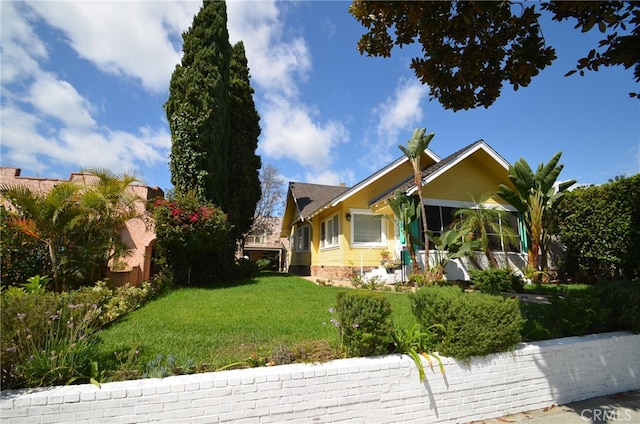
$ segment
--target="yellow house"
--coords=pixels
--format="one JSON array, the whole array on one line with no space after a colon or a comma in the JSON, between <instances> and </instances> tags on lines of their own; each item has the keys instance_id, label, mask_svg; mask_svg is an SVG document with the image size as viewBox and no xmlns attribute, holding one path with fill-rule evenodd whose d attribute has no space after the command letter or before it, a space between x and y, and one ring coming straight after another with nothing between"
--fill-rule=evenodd
<instances>
[{"instance_id":1,"label":"yellow house","mask_svg":"<svg viewBox=\"0 0 640 424\"><path fill-rule=\"evenodd\" d=\"M410 196L416 192L413 170L407 158L401 157L352 187L324 185L290 182L288 190L282 226L282 234L290 239L288 269L290 273L314 276L319 278L346 279L355 274L365 274L381 267L382 255L389 255L389 260L407 264L404 241L400 231L392 219L380 219L381 215L394 217L388 201L398 189ZM437 235L446 230L452 220L452 212L458 208L476 206L472 199L478 199L487 193L494 193L484 206L497 207L509 212L508 221L500 224L511 226L520 236L520 246L505 246L498 233L493 247L496 258L516 269L521 269L526 262L526 239L520 217L515 209L496 194L500 182L513 188L508 176L509 163L481 139L442 159L427 148L421 156L423 192L428 229ZM461 258L449 263L446 268L446 277L451 280L468 280L468 263ZM431 244L429 251L430 258L434 258L437 253ZM425 254L424 249L418 256L421 267Z\"/></svg>"}]
</instances>

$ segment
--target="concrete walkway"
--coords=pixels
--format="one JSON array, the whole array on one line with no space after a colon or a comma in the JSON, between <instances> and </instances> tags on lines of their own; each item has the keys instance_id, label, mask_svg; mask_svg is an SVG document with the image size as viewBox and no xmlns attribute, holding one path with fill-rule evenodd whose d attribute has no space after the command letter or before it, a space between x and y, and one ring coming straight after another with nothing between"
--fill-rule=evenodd
<instances>
[{"instance_id":1,"label":"concrete walkway","mask_svg":"<svg viewBox=\"0 0 640 424\"><path fill-rule=\"evenodd\" d=\"M474 422L475 423L493 424L516 423L539 424L612 424L630 423L635 424L640 423L640 390L585 400L560 406L553 405L543 409Z\"/></svg>"}]
</instances>

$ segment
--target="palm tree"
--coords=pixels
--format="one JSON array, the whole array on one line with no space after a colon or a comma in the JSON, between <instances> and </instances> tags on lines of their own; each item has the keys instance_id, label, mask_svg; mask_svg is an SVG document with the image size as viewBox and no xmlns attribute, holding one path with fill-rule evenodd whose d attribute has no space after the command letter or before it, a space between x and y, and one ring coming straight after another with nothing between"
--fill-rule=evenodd
<instances>
[{"instance_id":1,"label":"palm tree","mask_svg":"<svg viewBox=\"0 0 640 424\"><path fill-rule=\"evenodd\" d=\"M546 229L549 218L546 213L554 203L564 196L564 193L577 181L571 180L560 183L555 187L557 179L563 167L559 162L562 152L557 152L546 165L540 163L535 174L525 160L521 158L509 167L509 178L513 183L515 190L501 183L497 194L510 203L524 215L527 231L531 244L528 248L528 266L540 270L546 266L546 259L549 239L549 235ZM533 228L534 223L537 227Z\"/></svg>"},{"instance_id":2,"label":"palm tree","mask_svg":"<svg viewBox=\"0 0 640 424\"><path fill-rule=\"evenodd\" d=\"M127 256L131 252L120 236L120 232L128 220L141 217L144 211L136 208L141 199L132 191L128 189L130 185L139 181L134 175L126 173L118 175L104 168L95 168L84 171L84 175L89 175L85 180L85 189L80 199L80 205L86 212L84 217L87 221L83 231L84 241L81 251L75 256L82 259L75 268L79 277L84 280L100 279L106 271L108 262L112 259L116 260Z\"/></svg>"},{"instance_id":3,"label":"palm tree","mask_svg":"<svg viewBox=\"0 0 640 424\"><path fill-rule=\"evenodd\" d=\"M95 176L87 179L83 185L73 182L62 182L57 184L49 191L44 193L19 185L0 185L0 194L11 203L14 215L10 219L11 224L21 232L35 238L46 245L49 253L55 291L61 291L75 275L84 278L96 278L96 270L105 269L107 261L112 257L125 254L126 248L118 236L118 232L127 220L139 215L134 204L138 197L126 191L127 186L136 180L130 175L117 176L105 170L93 170Z\"/></svg>"},{"instance_id":4,"label":"palm tree","mask_svg":"<svg viewBox=\"0 0 640 424\"><path fill-rule=\"evenodd\" d=\"M507 221L506 212L497 208L485 206L492 194L483 194L478 203L472 195L471 198L475 206L457 209L453 214L456 221L454 225L461 234L472 234L479 247L486 257L491 268L497 268L499 265L490 247L490 233L500 235L502 245L506 248L506 244L513 244L517 236L511 226L501 224Z\"/></svg>"},{"instance_id":5,"label":"palm tree","mask_svg":"<svg viewBox=\"0 0 640 424\"><path fill-rule=\"evenodd\" d=\"M426 215L426 210L423 199L422 188L421 156L428 147L435 134L431 132L425 136L426 128L416 128L411 138L407 143L407 147L399 145L399 148L407 157L412 166L414 173L414 182L416 186L418 196L420 203L425 245L425 272L429 272L429 240Z\"/></svg>"},{"instance_id":6,"label":"palm tree","mask_svg":"<svg viewBox=\"0 0 640 424\"><path fill-rule=\"evenodd\" d=\"M71 182L62 182L53 187L48 193L42 194L34 191L24 186L0 186L0 192L11 204L16 210L14 216L10 219L10 223L23 233L44 243L47 247L49 253L55 291L61 291L63 279L60 257L65 255L63 247L73 244L72 235L73 229L79 225L82 212L78 204L81 186Z\"/></svg>"}]
</instances>

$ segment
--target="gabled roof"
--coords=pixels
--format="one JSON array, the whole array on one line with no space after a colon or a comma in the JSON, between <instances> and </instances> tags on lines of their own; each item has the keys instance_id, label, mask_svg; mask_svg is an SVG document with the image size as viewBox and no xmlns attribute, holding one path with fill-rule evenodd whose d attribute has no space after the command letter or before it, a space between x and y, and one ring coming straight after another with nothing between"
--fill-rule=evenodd
<instances>
[{"instance_id":1,"label":"gabled roof","mask_svg":"<svg viewBox=\"0 0 640 424\"><path fill-rule=\"evenodd\" d=\"M405 154L390 164L364 179L334 199L332 199L332 207L343 201L365 187L383 177L399 166L408 161L408 160ZM424 153L437 163L441 160L434 152L427 148Z\"/></svg>"},{"instance_id":2,"label":"gabled roof","mask_svg":"<svg viewBox=\"0 0 640 424\"><path fill-rule=\"evenodd\" d=\"M329 207L335 206L346 199L384 176L404 163L408 160L406 156L403 156L367 177L352 187L311 184L296 182L290 182L289 189L297 206L300 221L304 220L312 217L323 210ZM428 149L425 149L424 153L437 163L440 159L435 153Z\"/></svg>"},{"instance_id":3,"label":"gabled roof","mask_svg":"<svg viewBox=\"0 0 640 424\"><path fill-rule=\"evenodd\" d=\"M314 213L330 203L332 199L340 195L350 189L345 186L337 186L313 184L297 182L290 182L289 186L289 190L296 204L298 211L299 219L304 220L315 214Z\"/></svg>"},{"instance_id":4,"label":"gabled roof","mask_svg":"<svg viewBox=\"0 0 640 424\"><path fill-rule=\"evenodd\" d=\"M426 168L422 172L422 184L425 185L439 176L472 154L479 150L483 150L491 156L501 165L507 170L510 164L496 152L487 144L483 140L479 140L457 151L431 166ZM368 202L370 206L393 197L398 190L410 194L417 189L414 181L414 177L411 176L399 184L391 188L380 196Z\"/></svg>"}]
</instances>

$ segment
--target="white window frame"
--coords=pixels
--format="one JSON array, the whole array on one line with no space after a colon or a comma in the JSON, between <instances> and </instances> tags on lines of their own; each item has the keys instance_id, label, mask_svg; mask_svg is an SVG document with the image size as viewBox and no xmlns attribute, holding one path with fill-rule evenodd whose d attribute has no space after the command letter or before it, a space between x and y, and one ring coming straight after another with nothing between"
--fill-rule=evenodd
<instances>
[{"instance_id":1,"label":"white window frame","mask_svg":"<svg viewBox=\"0 0 640 424\"><path fill-rule=\"evenodd\" d=\"M476 208L477 204L466 201L458 201L429 198L424 199L424 204L427 206L439 207L440 214L442 214L442 207L448 207L456 209L467 207ZM492 208L501 210L508 213L518 212L516 208L511 205L507 205L492 203L485 203L481 205L486 208ZM504 241L503 237L500 237L501 250L492 250L492 252L500 252L504 251ZM517 218L518 224L517 235L519 239L522 237L519 230L520 218ZM518 252L522 252L522 243L520 240ZM497 236L500 234L490 233L492 235ZM502 228L502 219L499 224ZM442 221L442 215L441 217L441 223Z\"/></svg>"},{"instance_id":2,"label":"white window frame","mask_svg":"<svg viewBox=\"0 0 640 424\"><path fill-rule=\"evenodd\" d=\"M306 252L310 251L311 239L311 228L309 224L305 224L298 227L295 232L294 237L294 247L297 252ZM306 242L307 242L305 247L305 232L307 233Z\"/></svg>"},{"instance_id":3,"label":"white window frame","mask_svg":"<svg viewBox=\"0 0 640 424\"><path fill-rule=\"evenodd\" d=\"M387 221L384 219L379 219L380 223L381 242L354 242L355 232L355 223L357 215L363 215L374 216L378 215L367 209L351 209L350 212L351 216L350 225L350 238L351 246L355 248L385 247L387 246Z\"/></svg>"},{"instance_id":4,"label":"white window frame","mask_svg":"<svg viewBox=\"0 0 640 424\"><path fill-rule=\"evenodd\" d=\"M320 249L329 249L339 247L340 243L340 227L339 214L335 214L327 219L321 222Z\"/></svg>"}]
</instances>

